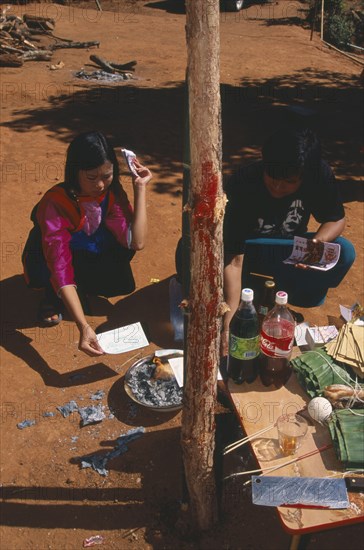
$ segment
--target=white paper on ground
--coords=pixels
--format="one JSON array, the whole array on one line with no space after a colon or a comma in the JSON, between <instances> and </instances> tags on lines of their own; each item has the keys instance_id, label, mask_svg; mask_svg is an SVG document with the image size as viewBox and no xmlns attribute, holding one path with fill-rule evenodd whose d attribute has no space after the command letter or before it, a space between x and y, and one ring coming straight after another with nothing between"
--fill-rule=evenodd
<instances>
[{"instance_id":1,"label":"white paper on ground","mask_svg":"<svg viewBox=\"0 0 364 550\"><path fill-rule=\"evenodd\" d=\"M140 322L138 322L126 326L117 328L97 335L98 342L104 351L109 354L116 354L123 353L144 347L149 345L149 341L147 339Z\"/></svg>"}]
</instances>

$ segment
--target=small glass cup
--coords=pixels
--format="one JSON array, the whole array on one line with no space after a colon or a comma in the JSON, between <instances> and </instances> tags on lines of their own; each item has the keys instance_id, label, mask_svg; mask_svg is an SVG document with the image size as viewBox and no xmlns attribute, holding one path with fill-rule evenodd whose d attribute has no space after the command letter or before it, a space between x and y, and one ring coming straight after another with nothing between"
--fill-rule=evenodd
<instances>
[{"instance_id":1,"label":"small glass cup","mask_svg":"<svg viewBox=\"0 0 364 550\"><path fill-rule=\"evenodd\" d=\"M287 414L279 417L277 421L278 438L280 450L284 456L289 456L295 454L307 432L308 428L307 421L302 417L296 414Z\"/></svg>"}]
</instances>

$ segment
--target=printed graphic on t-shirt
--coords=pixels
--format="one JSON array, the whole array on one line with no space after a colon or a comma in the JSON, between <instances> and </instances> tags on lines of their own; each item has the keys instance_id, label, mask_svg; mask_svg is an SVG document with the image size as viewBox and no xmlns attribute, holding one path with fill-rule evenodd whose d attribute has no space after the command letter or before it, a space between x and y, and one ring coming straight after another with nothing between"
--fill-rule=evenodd
<instances>
[{"instance_id":1,"label":"printed graphic on t-shirt","mask_svg":"<svg viewBox=\"0 0 364 550\"><path fill-rule=\"evenodd\" d=\"M259 235L279 235L284 236L293 235L300 226L303 218L304 210L303 204L301 199L296 199L291 204L288 209L284 220L280 224L270 219L258 218L258 227L256 231Z\"/></svg>"}]
</instances>

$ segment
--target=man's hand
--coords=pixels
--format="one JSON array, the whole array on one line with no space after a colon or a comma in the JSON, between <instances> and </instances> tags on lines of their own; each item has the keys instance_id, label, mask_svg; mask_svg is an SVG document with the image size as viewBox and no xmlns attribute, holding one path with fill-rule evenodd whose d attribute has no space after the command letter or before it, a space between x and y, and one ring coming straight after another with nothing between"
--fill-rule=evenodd
<instances>
[{"instance_id":1,"label":"man's hand","mask_svg":"<svg viewBox=\"0 0 364 550\"><path fill-rule=\"evenodd\" d=\"M322 256L324 249L324 245L322 241L316 238L312 239L307 239L307 251L304 258L304 263L298 263L294 266L299 269L305 269L303 270L311 269L311 266L308 264L315 264L319 262Z\"/></svg>"}]
</instances>

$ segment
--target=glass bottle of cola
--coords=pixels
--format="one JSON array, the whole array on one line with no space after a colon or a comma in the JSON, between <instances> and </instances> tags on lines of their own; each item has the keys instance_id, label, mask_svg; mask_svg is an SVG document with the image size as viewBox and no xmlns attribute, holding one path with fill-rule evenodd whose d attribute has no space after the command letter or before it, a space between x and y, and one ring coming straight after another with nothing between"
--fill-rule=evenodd
<instances>
[{"instance_id":1,"label":"glass bottle of cola","mask_svg":"<svg viewBox=\"0 0 364 550\"><path fill-rule=\"evenodd\" d=\"M288 380L291 374L290 359L294 340L295 322L293 317L287 307L288 296L286 292L280 291L276 293L275 306L267 315L264 319L262 324L260 340L260 348L261 354L259 360L259 370L262 383L266 386L274 385L277 388L282 387Z\"/></svg>"},{"instance_id":2,"label":"glass bottle of cola","mask_svg":"<svg viewBox=\"0 0 364 550\"><path fill-rule=\"evenodd\" d=\"M260 329L264 319L270 310L274 307L275 303L275 298L276 286L274 280L266 280L264 286L262 297L258 305L257 310L259 325Z\"/></svg>"},{"instance_id":3,"label":"glass bottle of cola","mask_svg":"<svg viewBox=\"0 0 364 550\"><path fill-rule=\"evenodd\" d=\"M235 383L240 384L245 381L249 383L253 382L257 376L258 370L257 359L259 355L259 327L257 314L253 303L254 293L252 289L247 288L242 290L240 304L229 325L229 348L227 368L228 375Z\"/></svg>"}]
</instances>

